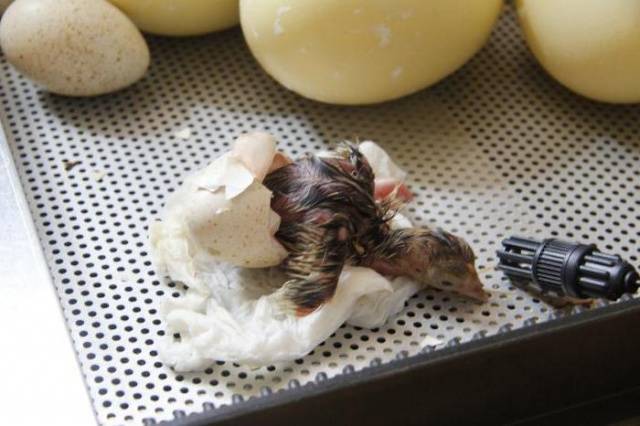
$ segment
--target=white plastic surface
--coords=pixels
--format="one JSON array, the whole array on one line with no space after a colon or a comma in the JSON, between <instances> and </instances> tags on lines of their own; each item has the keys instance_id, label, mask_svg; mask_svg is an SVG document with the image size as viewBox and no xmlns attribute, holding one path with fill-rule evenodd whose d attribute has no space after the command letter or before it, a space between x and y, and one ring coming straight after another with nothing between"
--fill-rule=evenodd
<instances>
[{"instance_id":1,"label":"white plastic surface","mask_svg":"<svg viewBox=\"0 0 640 426\"><path fill-rule=\"evenodd\" d=\"M16 426L44 424L52 426L87 425L94 423L95 418L67 331L37 238L9 151L2 133L2 124L0 123L0 242L0 321L4 343L0 358L0 375L2 379L2 423ZM32 409L36 400L38 409Z\"/></svg>"}]
</instances>

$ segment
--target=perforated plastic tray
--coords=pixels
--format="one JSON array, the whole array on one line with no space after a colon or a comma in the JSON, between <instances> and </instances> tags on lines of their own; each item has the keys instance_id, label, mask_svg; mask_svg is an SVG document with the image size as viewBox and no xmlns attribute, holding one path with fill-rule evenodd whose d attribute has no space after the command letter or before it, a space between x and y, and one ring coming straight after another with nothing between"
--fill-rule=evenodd
<instances>
[{"instance_id":1,"label":"perforated plastic tray","mask_svg":"<svg viewBox=\"0 0 640 426\"><path fill-rule=\"evenodd\" d=\"M436 86L404 99L379 106L350 108L318 104L289 93L262 72L247 49L238 30L192 39L149 38L154 63L144 81L120 93L91 99L67 99L42 92L0 59L0 97L7 136L100 424L151 424L236 403L240 411L248 399L317 382L402 358L423 358L421 342L427 335L443 340L449 346L577 313L586 308L558 312L537 299L514 288L493 269L500 240L511 234L558 236L597 243L602 250L619 253L637 265L640 254L640 111L638 107L610 106L590 102L566 91L541 71L527 51L512 11L507 8L488 45L463 69ZM481 274L492 295L489 303L481 306L443 292L424 290L409 301L404 311L380 329L368 330L344 326L309 355L289 364L256 369L220 362L201 373L176 374L160 363L156 344L165 329L158 311L163 297L180 297L180 290L155 273L147 249L147 225L157 217L167 197L188 173L202 167L222 152L237 135L256 129L269 131L278 137L281 149L295 156L346 138L373 139L382 145L410 174L410 185L416 197L408 212L416 225L438 225L466 237L478 252ZM80 163L66 172L64 165L68 161Z\"/></svg>"}]
</instances>

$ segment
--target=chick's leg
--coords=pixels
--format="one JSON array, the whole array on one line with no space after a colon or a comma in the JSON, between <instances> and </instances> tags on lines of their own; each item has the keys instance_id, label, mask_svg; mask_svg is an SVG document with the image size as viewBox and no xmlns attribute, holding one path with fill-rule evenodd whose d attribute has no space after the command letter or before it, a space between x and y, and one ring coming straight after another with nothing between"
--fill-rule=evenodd
<instances>
[{"instance_id":1,"label":"chick's leg","mask_svg":"<svg viewBox=\"0 0 640 426\"><path fill-rule=\"evenodd\" d=\"M285 272L293 278L286 282L277 293L281 299L282 307L285 311L294 313L298 316L304 316L312 312L330 300L335 292L339 278L348 255L348 228L338 219L325 224L319 228L313 229L303 225L291 225L291 233L297 236L294 243L286 244L290 251L290 255L282 265Z\"/></svg>"}]
</instances>

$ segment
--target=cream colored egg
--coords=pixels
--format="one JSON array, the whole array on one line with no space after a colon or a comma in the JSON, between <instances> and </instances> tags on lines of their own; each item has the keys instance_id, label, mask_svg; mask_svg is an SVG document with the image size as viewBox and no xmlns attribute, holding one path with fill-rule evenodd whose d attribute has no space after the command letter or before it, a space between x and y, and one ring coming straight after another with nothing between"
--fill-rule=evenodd
<instances>
[{"instance_id":1,"label":"cream colored egg","mask_svg":"<svg viewBox=\"0 0 640 426\"><path fill-rule=\"evenodd\" d=\"M3 16L0 25L0 44L8 61L26 76L43 86L47 90L54 93L71 96L92 96L112 92L130 85L142 78L148 68L150 57L146 42L134 24L120 11L105 0L16 0Z\"/></svg>"},{"instance_id":2,"label":"cream colored egg","mask_svg":"<svg viewBox=\"0 0 640 426\"><path fill-rule=\"evenodd\" d=\"M269 74L286 87L306 97L324 102L342 104L367 104L391 100L422 89L440 80L460 67L481 48L487 39L500 13L503 0L396 0L390 1L350 0L241 0L240 4L242 28L253 54Z\"/></svg>"},{"instance_id":3,"label":"cream colored egg","mask_svg":"<svg viewBox=\"0 0 640 426\"><path fill-rule=\"evenodd\" d=\"M518 14L529 47L543 67L558 81L576 93L600 101L618 103L640 102L640 0L518 0L517 5Z\"/></svg>"},{"instance_id":4,"label":"cream colored egg","mask_svg":"<svg viewBox=\"0 0 640 426\"><path fill-rule=\"evenodd\" d=\"M0 0L0 14L4 12L8 6L12 3L13 0Z\"/></svg>"},{"instance_id":5,"label":"cream colored egg","mask_svg":"<svg viewBox=\"0 0 640 426\"><path fill-rule=\"evenodd\" d=\"M109 0L123 10L142 30L153 34L175 36L185 36L198 35L228 28L238 24L239 20L239 0Z\"/></svg>"}]
</instances>

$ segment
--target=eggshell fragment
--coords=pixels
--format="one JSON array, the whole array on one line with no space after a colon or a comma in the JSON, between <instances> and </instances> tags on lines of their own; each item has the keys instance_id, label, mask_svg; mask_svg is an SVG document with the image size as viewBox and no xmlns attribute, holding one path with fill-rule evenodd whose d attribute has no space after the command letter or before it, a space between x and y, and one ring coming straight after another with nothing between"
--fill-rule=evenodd
<instances>
[{"instance_id":1,"label":"eggshell fragment","mask_svg":"<svg viewBox=\"0 0 640 426\"><path fill-rule=\"evenodd\" d=\"M232 152L236 154L253 174L257 180L262 181L265 177L270 169L276 153L276 141L274 137L267 133L261 132L253 132L241 136L236 139Z\"/></svg>"},{"instance_id":2,"label":"eggshell fragment","mask_svg":"<svg viewBox=\"0 0 640 426\"><path fill-rule=\"evenodd\" d=\"M263 133L253 133L238 138L232 151L225 154L203 169L186 178L181 187L170 197L165 206L161 221L150 225L150 242L155 263L160 270L171 277L203 292L207 292L208 274L214 273L220 261L247 268L261 268L279 265L288 253L274 237L280 223L280 218L270 207L272 194L261 182L275 155L275 139Z\"/></svg>"},{"instance_id":3,"label":"eggshell fragment","mask_svg":"<svg viewBox=\"0 0 640 426\"><path fill-rule=\"evenodd\" d=\"M374 172L376 179L393 179L401 182L406 179L407 173L399 167L383 149L373 141L364 141L360 143L358 148L368 161Z\"/></svg>"},{"instance_id":4,"label":"eggshell fragment","mask_svg":"<svg viewBox=\"0 0 640 426\"><path fill-rule=\"evenodd\" d=\"M292 163L292 161L287 155L280 152L277 152L273 159L273 161L270 168L269 169L268 173L270 173L278 169L286 166Z\"/></svg>"},{"instance_id":5,"label":"eggshell fragment","mask_svg":"<svg viewBox=\"0 0 640 426\"><path fill-rule=\"evenodd\" d=\"M226 154L203 170L188 178L179 190L169 199L161 222L153 224L151 228L151 244L159 265L171 268L174 263L184 263L178 269L185 268L184 264L205 263L210 259L222 260L237 266L259 268L278 265L288 254L273 236L279 225L279 216L270 209L271 192L253 177L237 157L231 154ZM183 274L174 273L170 275L186 275L192 281L196 268Z\"/></svg>"},{"instance_id":6,"label":"eggshell fragment","mask_svg":"<svg viewBox=\"0 0 640 426\"><path fill-rule=\"evenodd\" d=\"M380 200L394 193L397 198L405 202L411 201L413 195L404 183L408 174L396 164L386 152L378 145L371 141L364 141L359 145L359 149L371 166L375 176L375 199Z\"/></svg>"},{"instance_id":7,"label":"eggshell fragment","mask_svg":"<svg viewBox=\"0 0 640 426\"><path fill-rule=\"evenodd\" d=\"M8 61L22 73L51 92L71 96L92 96L112 92L131 85L144 76L150 61L149 50L141 34L129 19L115 7L104 0L16 0L4 14L0 23L0 45Z\"/></svg>"},{"instance_id":8,"label":"eggshell fragment","mask_svg":"<svg viewBox=\"0 0 640 426\"><path fill-rule=\"evenodd\" d=\"M270 211L271 192L258 182L254 182L242 193L229 202L221 206L216 198L205 192L199 191L184 213L189 217L188 226L199 246L215 257L238 266L257 268L273 266L277 265L286 257L287 253L270 232L279 228L279 217ZM216 213L211 218L211 211Z\"/></svg>"}]
</instances>

